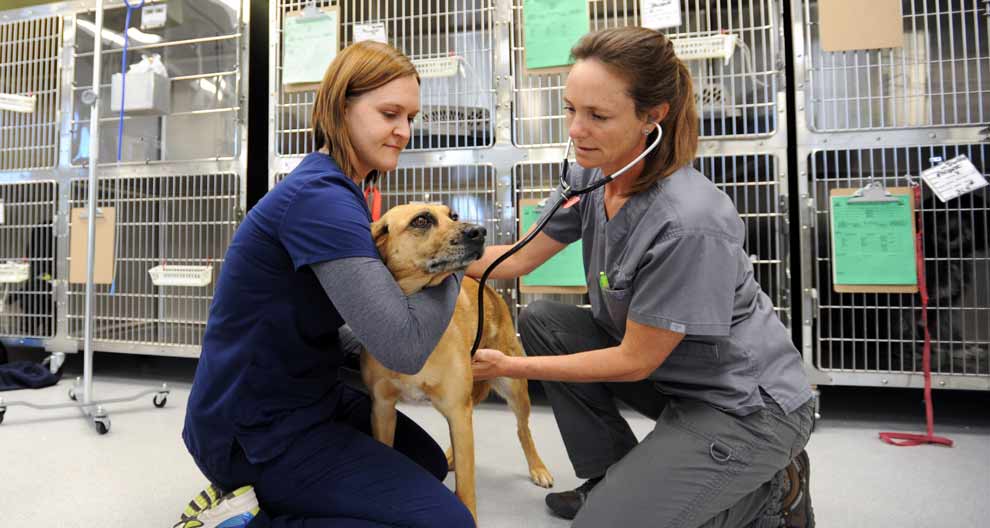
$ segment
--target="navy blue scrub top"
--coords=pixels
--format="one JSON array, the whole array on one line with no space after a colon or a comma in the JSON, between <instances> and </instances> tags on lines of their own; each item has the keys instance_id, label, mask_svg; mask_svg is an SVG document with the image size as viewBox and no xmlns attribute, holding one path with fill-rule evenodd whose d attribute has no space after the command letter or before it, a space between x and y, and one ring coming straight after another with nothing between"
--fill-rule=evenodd
<instances>
[{"instance_id":1,"label":"navy blue scrub top","mask_svg":"<svg viewBox=\"0 0 990 528\"><path fill-rule=\"evenodd\" d=\"M236 232L223 262L203 339L202 350L188 404L183 437L192 456L209 466L227 461L235 438L251 463L258 463L280 455L294 436L334 416L339 368L345 358L338 339L338 329L344 322L308 265L348 257L380 258L370 234L370 214L360 188L345 175L330 156L314 152L303 159L296 169L252 208Z\"/></svg>"}]
</instances>

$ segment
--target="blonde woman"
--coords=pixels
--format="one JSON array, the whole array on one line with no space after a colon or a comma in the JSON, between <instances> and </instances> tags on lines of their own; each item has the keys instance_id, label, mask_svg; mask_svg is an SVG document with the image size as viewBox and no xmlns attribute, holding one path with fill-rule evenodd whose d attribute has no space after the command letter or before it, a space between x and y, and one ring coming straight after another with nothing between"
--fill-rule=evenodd
<instances>
[{"instance_id":1,"label":"blonde woman","mask_svg":"<svg viewBox=\"0 0 990 528\"><path fill-rule=\"evenodd\" d=\"M409 418L399 415L393 450L370 436L371 401L367 395L345 386L337 377L345 356L337 331L345 322L373 356L393 370L412 374L421 368L451 319L462 274L407 298L381 261L370 234L370 214L360 188L363 180L396 167L399 155L410 139L410 123L419 109L419 78L408 57L386 44L362 42L341 50L325 74L312 112L317 149L249 212L228 249L215 293L188 406L183 437L194 460L212 484L187 509L177 527L243 526L370 527L474 527L472 515L443 484L448 465L440 447Z\"/></svg>"}]
</instances>

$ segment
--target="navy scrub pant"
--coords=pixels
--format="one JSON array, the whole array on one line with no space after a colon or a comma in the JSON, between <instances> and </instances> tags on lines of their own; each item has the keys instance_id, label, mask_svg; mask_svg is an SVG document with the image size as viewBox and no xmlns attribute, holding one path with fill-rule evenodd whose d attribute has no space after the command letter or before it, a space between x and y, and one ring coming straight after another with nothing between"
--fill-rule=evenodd
<instances>
[{"instance_id":1,"label":"navy scrub pant","mask_svg":"<svg viewBox=\"0 0 990 528\"><path fill-rule=\"evenodd\" d=\"M262 511L250 524L249 528L277 527L320 528L363 528L399 526L413 528L440 526L454 528L475 526L470 512L442 482L448 471L445 455L437 443L412 420L399 412L393 450L372 438L370 425L371 403L368 395L341 383L342 394L337 421L324 423L296 438L282 455L264 463L250 464L236 442L228 469L221 474L211 474L200 464L207 478L222 489L229 491L248 484L253 485Z\"/></svg>"},{"instance_id":2,"label":"navy scrub pant","mask_svg":"<svg viewBox=\"0 0 990 528\"><path fill-rule=\"evenodd\" d=\"M779 505L782 471L803 449L809 439L813 409L811 401L787 415L764 393L766 408L743 417L728 414L702 401L665 397L649 381L631 383L577 383L543 382L564 442L578 478L605 477L593 490L572 524L572 528L596 528L619 526L626 528L732 528L761 526L775 514ZM527 355L560 355L613 346L619 344L594 322L589 309L546 301L532 302L520 315L519 332ZM618 399L656 421L655 429L639 442L617 408Z\"/></svg>"}]
</instances>

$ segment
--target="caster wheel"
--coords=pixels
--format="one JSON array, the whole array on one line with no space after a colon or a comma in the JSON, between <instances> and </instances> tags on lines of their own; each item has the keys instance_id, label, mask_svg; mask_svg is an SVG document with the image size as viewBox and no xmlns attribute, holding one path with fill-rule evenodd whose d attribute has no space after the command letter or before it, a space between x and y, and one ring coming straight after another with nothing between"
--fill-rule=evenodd
<instances>
[{"instance_id":1,"label":"caster wheel","mask_svg":"<svg viewBox=\"0 0 990 528\"><path fill-rule=\"evenodd\" d=\"M166 405L167 401L167 394L157 394L153 399L153 403L156 408L162 408Z\"/></svg>"},{"instance_id":2,"label":"caster wheel","mask_svg":"<svg viewBox=\"0 0 990 528\"><path fill-rule=\"evenodd\" d=\"M95 421L94 423L97 433L101 435L104 435L108 433L110 429L110 423L109 419L105 418Z\"/></svg>"},{"instance_id":3,"label":"caster wheel","mask_svg":"<svg viewBox=\"0 0 990 528\"><path fill-rule=\"evenodd\" d=\"M76 393L75 392L74 388L70 388L68 391L68 397L73 401L77 401Z\"/></svg>"}]
</instances>

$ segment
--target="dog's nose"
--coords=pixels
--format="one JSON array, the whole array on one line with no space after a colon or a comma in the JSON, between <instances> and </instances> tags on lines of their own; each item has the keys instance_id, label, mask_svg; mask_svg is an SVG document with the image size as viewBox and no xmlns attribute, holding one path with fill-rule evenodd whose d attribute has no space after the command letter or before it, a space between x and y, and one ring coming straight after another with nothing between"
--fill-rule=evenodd
<instances>
[{"instance_id":1,"label":"dog's nose","mask_svg":"<svg viewBox=\"0 0 990 528\"><path fill-rule=\"evenodd\" d=\"M487 233L486 229L482 226L472 226L464 231L464 236L466 240L471 241L483 240Z\"/></svg>"}]
</instances>

